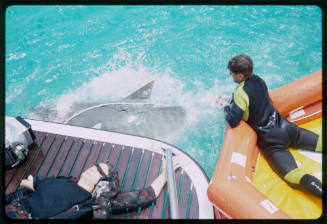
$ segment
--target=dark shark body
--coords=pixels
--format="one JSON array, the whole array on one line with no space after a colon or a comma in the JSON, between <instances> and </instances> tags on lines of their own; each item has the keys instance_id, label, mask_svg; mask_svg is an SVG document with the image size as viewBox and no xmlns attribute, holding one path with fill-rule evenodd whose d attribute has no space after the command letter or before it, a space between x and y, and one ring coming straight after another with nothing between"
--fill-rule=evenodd
<instances>
[{"instance_id":1,"label":"dark shark body","mask_svg":"<svg viewBox=\"0 0 327 224\"><path fill-rule=\"evenodd\" d=\"M72 125L93 128L130 134L154 138L167 136L173 133L182 127L185 122L186 116L186 112L182 106L169 106L153 104L149 102L154 81L152 81L122 100L117 102L105 103L94 102L86 103L75 103L71 106L70 111L64 118L61 118L60 122ZM47 108L47 107L36 106L30 109L30 118L39 119L49 121L58 121L56 109Z\"/></svg>"}]
</instances>

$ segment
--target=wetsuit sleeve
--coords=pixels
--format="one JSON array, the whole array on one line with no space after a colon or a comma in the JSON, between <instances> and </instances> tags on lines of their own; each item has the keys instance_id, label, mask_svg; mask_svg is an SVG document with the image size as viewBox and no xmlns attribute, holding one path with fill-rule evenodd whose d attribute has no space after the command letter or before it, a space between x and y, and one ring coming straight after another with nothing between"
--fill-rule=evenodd
<instances>
[{"instance_id":1,"label":"wetsuit sleeve","mask_svg":"<svg viewBox=\"0 0 327 224\"><path fill-rule=\"evenodd\" d=\"M235 103L232 103L232 107L228 106L225 106L224 109L225 117L228 124L233 128L237 126L240 122L242 118L243 112Z\"/></svg>"},{"instance_id":2,"label":"wetsuit sleeve","mask_svg":"<svg viewBox=\"0 0 327 224\"><path fill-rule=\"evenodd\" d=\"M134 210L140 207L145 207L151 204L156 199L155 194L153 188L150 186L143 190L133 190L130 192L125 192L119 193L115 199L111 201L112 205L111 210L113 214L121 213L122 212L126 211L126 207L130 210Z\"/></svg>"},{"instance_id":3,"label":"wetsuit sleeve","mask_svg":"<svg viewBox=\"0 0 327 224\"><path fill-rule=\"evenodd\" d=\"M237 126L240 122L242 119L246 121L248 120L249 112L249 98L247 94L243 89L244 83L243 81L242 83L240 83L233 95L232 101L232 105L231 107L227 106L224 107L225 116L226 120L231 127L233 128Z\"/></svg>"}]
</instances>

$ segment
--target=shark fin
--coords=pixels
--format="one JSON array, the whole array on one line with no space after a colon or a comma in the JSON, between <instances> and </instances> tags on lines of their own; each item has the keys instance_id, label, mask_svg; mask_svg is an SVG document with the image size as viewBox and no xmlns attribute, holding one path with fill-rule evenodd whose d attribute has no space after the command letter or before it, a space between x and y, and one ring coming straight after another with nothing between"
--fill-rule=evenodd
<instances>
[{"instance_id":1,"label":"shark fin","mask_svg":"<svg viewBox=\"0 0 327 224\"><path fill-rule=\"evenodd\" d=\"M149 100L151 96L151 92L154 82L154 80L137 90L133 93L122 100L122 101L126 102L127 101L144 101Z\"/></svg>"}]
</instances>

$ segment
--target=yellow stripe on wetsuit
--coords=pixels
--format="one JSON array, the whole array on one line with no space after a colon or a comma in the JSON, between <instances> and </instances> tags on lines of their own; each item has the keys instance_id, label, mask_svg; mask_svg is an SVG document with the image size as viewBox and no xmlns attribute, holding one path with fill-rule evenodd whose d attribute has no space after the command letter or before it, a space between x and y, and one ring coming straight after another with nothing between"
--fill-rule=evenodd
<instances>
[{"instance_id":1,"label":"yellow stripe on wetsuit","mask_svg":"<svg viewBox=\"0 0 327 224\"><path fill-rule=\"evenodd\" d=\"M318 139L318 140L315 151L318 152L322 152L322 135L320 135Z\"/></svg>"},{"instance_id":2,"label":"yellow stripe on wetsuit","mask_svg":"<svg viewBox=\"0 0 327 224\"><path fill-rule=\"evenodd\" d=\"M296 168L286 174L284 177L284 179L290 183L295 184L300 184L300 182L302 178L305 174L305 173L298 168Z\"/></svg>"},{"instance_id":3,"label":"yellow stripe on wetsuit","mask_svg":"<svg viewBox=\"0 0 327 224\"><path fill-rule=\"evenodd\" d=\"M233 100L236 105L243 111L242 119L245 121L247 121L249 117L249 98L247 94L244 90L243 87L245 83L245 81L241 82L234 93Z\"/></svg>"}]
</instances>

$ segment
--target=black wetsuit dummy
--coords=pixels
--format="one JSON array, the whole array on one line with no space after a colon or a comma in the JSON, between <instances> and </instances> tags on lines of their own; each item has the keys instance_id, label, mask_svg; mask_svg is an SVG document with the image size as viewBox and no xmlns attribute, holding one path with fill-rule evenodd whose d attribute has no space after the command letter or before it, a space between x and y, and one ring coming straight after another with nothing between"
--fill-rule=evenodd
<instances>
[{"instance_id":1,"label":"black wetsuit dummy","mask_svg":"<svg viewBox=\"0 0 327 224\"><path fill-rule=\"evenodd\" d=\"M322 196L322 186L320 181L315 177L305 173L299 169L293 157L287 147L299 148L312 151L321 151L321 136L292 124L279 114L273 106L268 93L268 89L265 83L259 76L252 75L244 81L241 82L234 93L231 107L225 105L224 110L227 122L232 128L237 126L242 119L248 123L255 131L258 137L257 144L273 170L290 185L310 192L320 197Z\"/></svg>"}]
</instances>

